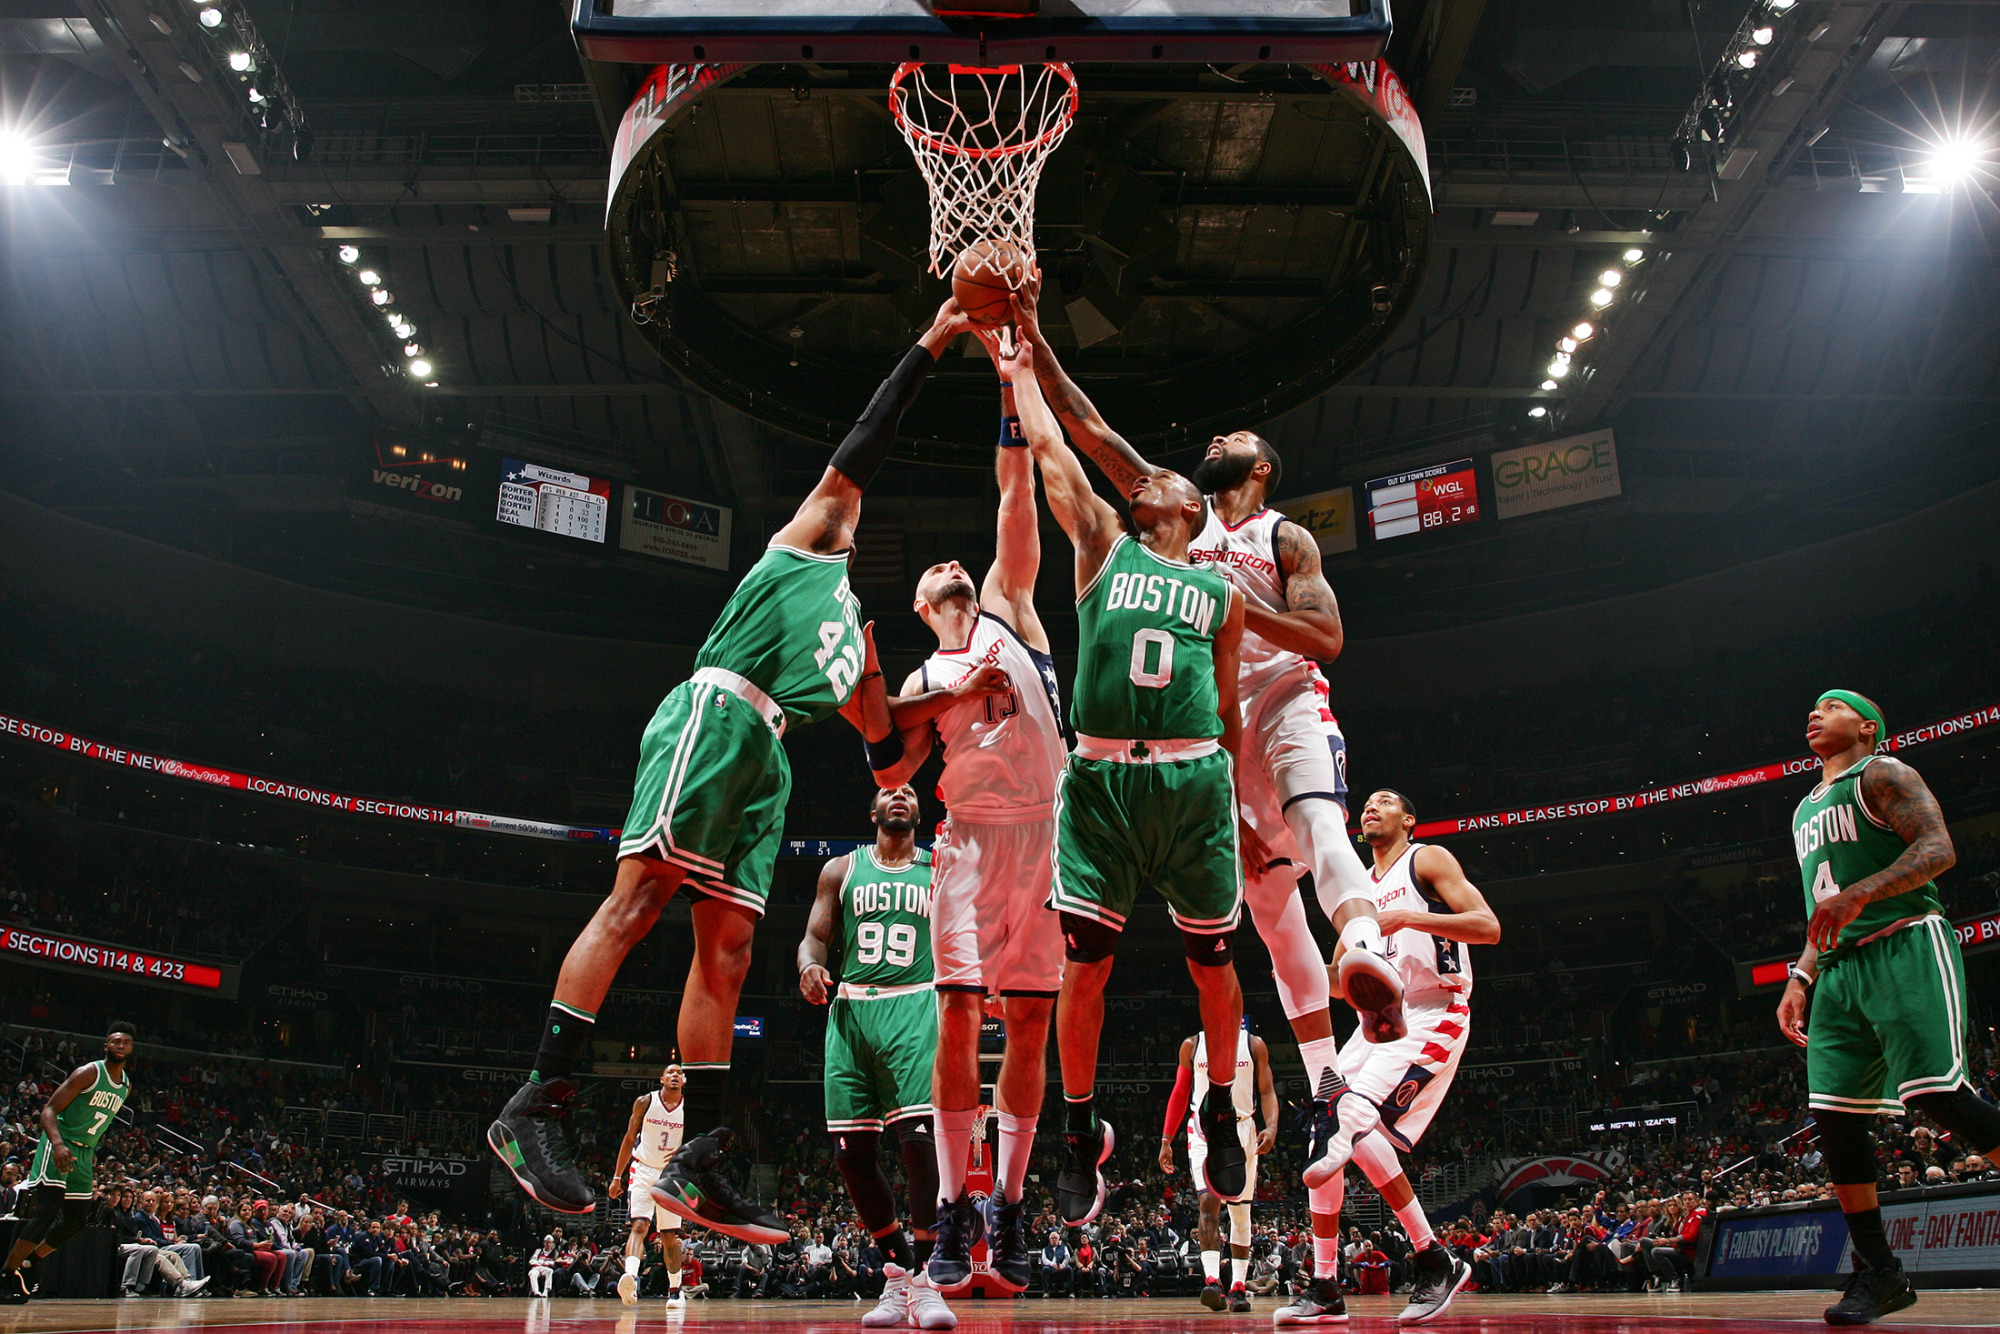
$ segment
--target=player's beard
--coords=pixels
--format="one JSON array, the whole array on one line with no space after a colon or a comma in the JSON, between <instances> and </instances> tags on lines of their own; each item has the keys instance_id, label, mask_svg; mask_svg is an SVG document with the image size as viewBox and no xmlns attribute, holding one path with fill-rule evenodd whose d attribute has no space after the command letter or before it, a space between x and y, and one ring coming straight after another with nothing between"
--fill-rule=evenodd
<instances>
[{"instance_id":1,"label":"player's beard","mask_svg":"<svg viewBox=\"0 0 2000 1334\"><path fill-rule=\"evenodd\" d=\"M1191 481L1204 496L1214 495L1237 487L1247 480L1258 459L1254 453L1246 455L1224 453L1214 457L1204 457L1193 470Z\"/></svg>"},{"instance_id":2,"label":"player's beard","mask_svg":"<svg viewBox=\"0 0 2000 1334\"><path fill-rule=\"evenodd\" d=\"M932 599L932 607L939 607L956 598L975 599L976 591L967 579L952 579L939 588Z\"/></svg>"},{"instance_id":3,"label":"player's beard","mask_svg":"<svg viewBox=\"0 0 2000 1334\"><path fill-rule=\"evenodd\" d=\"M916 816L898 816L886 813L879 816L877 820L878 828L889 833L900 834L910 832L916 827L917 821Z\"/></svg>"}]
</instances>

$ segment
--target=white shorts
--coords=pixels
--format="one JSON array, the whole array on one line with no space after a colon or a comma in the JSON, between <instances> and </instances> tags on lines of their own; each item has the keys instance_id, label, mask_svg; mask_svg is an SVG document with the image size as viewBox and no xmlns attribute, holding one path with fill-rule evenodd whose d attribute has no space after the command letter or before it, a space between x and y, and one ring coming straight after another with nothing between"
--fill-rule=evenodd
<instances>
[{"instance_id":1,"label":"white shorts","mask_svg":"<svg viewBox=\"0 0 2000 1334\"><path fill-rule=\"evenodd\" d=\"M681 1230L682 1221L680 1216L658 1206L651 1197L650 1188L657 1179L661 1169L635 1161L631 1162L628 1183L628 1217L634 1221L650 1218L655 1229L662 1232Z\"/></svg>"},{"instance_id":2,"label":"white shorts","mask_svg":"<svg viewBox=\"0 0 2000 1334\"><path fill-rule=\"evenodd\" d=\"M1198 1190L1207 1189L1203 1174L1207 1153L1206 1140L1195 1127L1195 1114L1191 1113L1188 1138L1188 1153L1191 1178ZM1254 1195L1257 1177L1258 1155L1255 1150L1257 1135L1254 1119L1245 1118L1238 1121L1239 1133L1246 1154L1246 1195Z\"/></svg>"},{"instance_id":3,"label":"white shorts","mask_svg":"<svg viewBox=\"0 0 2000 1334\"><path fill-rule=\"evenodd\" d=\"M1469 1039L1469 996L1435 992L1406 998L1403 1012L1409 1028L1405 1037L1389 1043L1369 1043L1359 1027L1342 1046L1335 1066L1349 1086L1378 1107L1381 1117L1380 1129L1399 1152L1409 1153L1421 1139L1453 1081Z\"/></svg>"},{"instance_id":4,"label":"white shorts","mask_svg":"<svg viewBox=\"0 0 2000 1334\"><path fill-rule=\"evenodd\" d=\"M932 947L936 989L1013 997L1055 998L1060 991L1065 947L1058 914L1046 906L1052 879L1053 818L1014 824L980 824L947 817L933 849Z\"/></svg>"}]
</instances>

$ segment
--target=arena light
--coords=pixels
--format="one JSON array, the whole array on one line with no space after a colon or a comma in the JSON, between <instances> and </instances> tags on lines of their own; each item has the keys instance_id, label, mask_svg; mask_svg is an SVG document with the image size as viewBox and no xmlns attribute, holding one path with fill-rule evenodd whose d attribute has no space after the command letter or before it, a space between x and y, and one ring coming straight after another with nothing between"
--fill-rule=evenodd
<instances>
[{"instance_id":1,"label":"arena light","mask_svg":"<svg viewBox=\"0 0 2000 1334\"><path fill-rule=\"evenodd\" d=\"M1548 376L1553 379L1560 379L1566 377L1570 372L1570 364L1565 360L1563 361L1552 361L1547 369Z\"/></svg>"},{"instance_id":2,"label":"arena light","mask_svg":"<svg viewBox=\"0 0 2000 1334\"><path fill-rule=\"evenodd\" d=\"M376 306L381 307L387 306L393 299L393 294L385 288L377 288L370 293L370 299Z\"/></svg>"},{"instance_id":3,"label":"arena light","mask_svg":"<svg viewBox=\"0 0 2000 1334\"><path fill-rule=\"evenodd\" d=\"M253 104L260 104L264 102L265 98L261 91L253 85L247 91L247 98Z\"/></svg>"},{"instance_id":4,"label":"arena light","mask_svg":"<svg viewBox=\"0 0 2000 1334\"><path fill-rule=\"evenodd\" d=\"M1530 409L1528 413L1528 417L1539 419L1547 416L1547 409L1541 406L1537 406Z\"/></svg>"},{"instance_id":5,"label":"arena light","mask_svg":"<svg viewBox=\"0 0 2000 1334\"><path fill-rule=\"evenodd\" d=\"M10 184L24 183L32 177L35 167L35 155L27 138L16 131L0 132L0 181Z\"/></svg>"},{"instance_id":6,"label":"arena light","mask_svg":"<svg viewBox=\"0 0 2000 1334\"><path fill-rule=\"evenodd\" d=\"M228 58L229 65L232 70L240 73L251 71L253 64L252 57L248 52L244 51L231 52Z\"/></svg>"},{"instance_id":7,"label":"arena light","mask_svg":"<svg viewBox=\"0 0 2000 1334\"><path fill-rule=\"evenodd\" d=\"M363 269L358 272L357 277L360 282L371 287L376 286L380 281L380 276L378 272L372 269Z\"/></svg>"},{"instance_id":8,"label":"arena light","mask_svg":"<svg viewBox=\"0 0 2000 1334\"><path fill-rule=\"evenodd\" d=\"M1578 323L1573 329L1571 335L1580 342L1589 340L1596 331L1594 325L1587 321Z\"/></svg>"},{"instance_id":9,"label":"arena light","mask_svg":"<svg viewBox=\"0 0 2000 1334\"><path fill-rule=\"evenodd\" d=\"M1955 185L1966 181L1986 165L1986 147L1967 137L1960 136L1947 139L1935 145L1926 159L1931 178L1942 185Z\"/></svg>"},{"instance_id":10,"label":"arena light","mask_svg":"<svg viewBox=\"0 0 2000 1334\"><path fill-rule=\"evenodd\" d=\"M1758 64L1759 52L1755 49L1745 49L1736 56L1736 64L1743 69L1752 69Z\"/></svg>"},{"instance_id":11,"label":"arena light","mask_svg":"<svg viewBox=\"0 0 2000 1334\"><path fill-rule=\"evenodd\" d=\"M1551 391L1559 388L1558 381L1552 378L1543 381L1539 387L1544 391Z\"/></svg>"},{"instance_id":12,"label":"arena light","mask_svg":"<svg viewBox=\"0 0 2000 1334\"><path fill-rule=\"evenodd\" d=\"M224 15L218 9L211 7L205 7L198 12L198 20L201 26L212 30L221 26L224 20Z\"/></svg>"},{"instance_id":13,"label":"arena light","mask_svg":"<svg viewBox=\"0 0 2000 1334\"><path fill-rule=\"evenodd\" d=\"M337 251L337 255L340 261L345 264L352 264L358 261L360 252L357 247L350 244L341 246Z\"/></svg>"},{"instance_id":14,"label":"arena light","mask_svg":"<svg viewBox=\"0 0 2000 1334\"><path fill-rule=\"evenodd\" d=\"M1788 12L1797 5L1798 0L1768 0L1769 7L1773 12L1780 13Z\"/></svg>"},{"instance_id":15,"label":"arena light","mask_svg":"<svg viewBox=\"0 0 2000 1334\"><path fill-rule=\"evenodd\" d=\"M1626 250L1621 258L1629 265L1641 262L1646 255L1642 248L1634 247Z\"/></svg>"},{"instance_id":16,"label":"arena light","mask_svg":"<svg viewBox=\"0 0 2000 1334\"><path fill-rule=\"evenodd\" d=\"M425 350L420 343L412 341L405 344L404 349L405 356L413 358L421 357Z\"/></svg>"},{"instance_id":17,"label":"arena light","mask_svg":"<svg viewBox=\"0 0 2000 1334\"><path fill-rule=\"evenodd\" d=\"M1600 287L1592 292L1589 299L1594 306L1600 309L1608 306L1613 300L1613 294L1608 288Z\"/></svg>"},{"instance_id":18,"label":"arena light","mask_svg":"<svg viewBox=\"0 0 2000 1334\"><path fill-rule=\"evenodd\" d=\"M1565 353L1574 353L1580 345L1574 337L1565 336L1559 340L1557 345L1560 352Z\"/></svg>"},{"instance_id":19,"label":"arena light","mask_svg":"<svg viewBox=\"0 0 2000 1334\"><path fill-rule=\"evenodd\" d=\"M432 364L427 360L420 358L411 361L408 368L411 374L421 380L428 380L433 371Z\"/></svg>"},{"instance_id":20,"label":"arena light","mask_svg":"<svg viewBox=\"0 0 2000 1334\"><path fill-rule=\"evenodd\" d=\"M1608 269L1599 274L1598 281L1601 286L1608 288L1616 288L1622 281L1623 274L1616 270Z\"/></svg>"},{"instance_id":21,"label":"arena light","mask_svg":"<svg viewBox=\"0 0 2000 1334\"><path fill-rule=\"evenodd\" d=\"M1766 25L1754 29L1751 34L1751 40L1759 47L1770 45L1774 37L1775 31L1772 26Z\"/></svg>"}]
</instances>

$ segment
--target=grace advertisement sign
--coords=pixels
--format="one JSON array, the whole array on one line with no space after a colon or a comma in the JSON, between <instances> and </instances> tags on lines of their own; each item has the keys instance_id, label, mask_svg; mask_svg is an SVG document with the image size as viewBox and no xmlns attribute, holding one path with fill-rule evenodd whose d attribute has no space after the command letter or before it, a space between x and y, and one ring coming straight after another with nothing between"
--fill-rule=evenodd
<instances>
[{"instance_id":1,"label":"grace advertisement sign","mask_svg":"<svg viewBox=\"0 0 2000 1334\"><path fill-rule=\"evenodd\" d=\"M1496 512L1501 520L1621 495L1621 483L1612 430L1604 430L1494 453L1490 456Z\"/></svg>"}]
</instances>

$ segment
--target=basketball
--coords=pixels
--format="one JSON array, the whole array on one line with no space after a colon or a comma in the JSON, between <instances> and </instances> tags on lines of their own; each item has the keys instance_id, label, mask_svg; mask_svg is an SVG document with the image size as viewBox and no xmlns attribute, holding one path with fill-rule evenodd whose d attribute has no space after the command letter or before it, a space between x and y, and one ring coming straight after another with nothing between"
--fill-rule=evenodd
<instances>
[{"instance_id":1,"label":"basketball","mask_svg":"<svg viewBox=\"0 0 2000 1334\"><path fill-rule=\"evenodd\" d=\"M1007 323L1011 314L1010 297L1026 277L1026 265L1021 251L1013 242L982 240L973 243L960 253L953 270L953 293L959 305L975 323L989 328Z\"/></svg>"}]
</instances>

